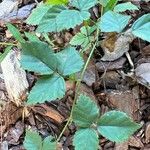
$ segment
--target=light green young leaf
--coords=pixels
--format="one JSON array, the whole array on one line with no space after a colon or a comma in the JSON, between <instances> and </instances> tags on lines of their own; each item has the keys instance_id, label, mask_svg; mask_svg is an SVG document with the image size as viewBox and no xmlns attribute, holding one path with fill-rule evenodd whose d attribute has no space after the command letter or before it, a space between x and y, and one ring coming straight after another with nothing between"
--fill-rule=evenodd
<instances>
[{"instance_id":1,"label":"light green young leaf","mask_svg":"<svg viewBox=\"0 0 150 150\"><path fill-rule=\"evenodd\" d=\"M31 25L38 25L41 21L43 17L48 11L52 6L50 5L43 4L39 4L32 12L28 18L27 18L26 22Z\"/></svg>"},{"instance_id":2,"label":"light green young leaf","mask_svg":"<svg viewBox=\"0 0 150 150\"><path fill-rule=\"evenodd\" d=\"M47 44L43 42L27 42L22 44L21 43L22 47L21 64L23 68L29 71L32 71L38 73L42 75L46 75L51 74L56 70L57 63L57 59L56 59L55 55L48 45L49 44Z\"/></svg>"},{"instance_id":3,"label":"light green young leaf","mask_svg":"<svg viewBox=\"0 0 150 150\"><path fill-rule=\"evenodd\" d=\"M86 129L80 129L77 131L76 132L73 139L73 145L75 146L75 150L97 150L98 148L99 143L98 136L95 130L93 129L88 128Z\"/></svg>"},{"instance_id":4,"label":"light green young leaf","mask_svg":"<svg viewBox=\"0 0 150 150\"><path fill-rule=\"evenodd\" d=\"M61 5L66 4L70 1L68 0L46 0L47 5L48 4L55 5Z\"/></svg>"},{"instance_id":5,"label":"light green young leaf","mask_svg":"<svg viewBox=\"0 0 150 150\"><path fill-rule=\"evenodd\" d=\"M84 20L88 20L90 17L90 13L86 11L70 10L65 10L61 12L56 19L57 24L58 28L58 32L59 31L66 29L74 28L76 26L81 24Z\"/></svg>"},{"instance_id":6,"label":"light green young leaf","mask_svg":"<svg viewBox=\"0 0 150 150\"><path fill-rule=\"evenodd\" d=\"M92 35L90 34L92 33L96 30L95 29L94 27L86 27L84 26L80 29L82 30L78 33L71 39L70 44L73 45L80 45L84 48L87 47L88 44L90 44L90 42L94 40Z\"/></svg>"},{"instance_id":7,"label":"light green young leaf","mask_svg":"<svg viewBox=\"0 0 150 150\"><path fill-rule=\"evenodd\" d=\"M108 11L113 10L116 5L118 2L118 0L109 0L109 1L105 7L104 8L104 13Z\"/></svg>"},{"instance_id":8,"label":"light green young leaf","mask_svg":"<svg viewBox=\"0 0 150 150\"><path fill-rule=\"evenodd\" d=\"M60 74L65 76L68 75L75 73L81 70L83 65L83 61L78 51L75 51L77 50L73 47L69 47L60 52L56 54L57 58L58 58L59 64L57 68L57 69Z\"/></svg>"},{"instance_id":9,"label":"light green young leaf","mask_svg":"<svg viewBox=\"0 0 150 150\"><path fill-rule=\"evenodd\" d=\"M36 31L39 32L57 32L61 29L58 28L60 28L57 22L57 18L60 13L64 10L66 10L66 9L65 7L60 5L61 6L56 6L58 5L51 7L43 16L41 20L40 21L39 25ZM66 20L66 18L62 18L65 20L64 23Z\"/></svg>"},{"instance_id":10,"label":"light green young leaf","mask_svg":"<svg viewBox=\"0 0 150 150\"><path fill-rule=\"evenodd\" d=\"M125 2L127 3L122 3L115 6L114 8L114 12L123 12L127 10L138 10L138 7L130 2Z\"/></svg>"},{"instance_id":11,"label":"light green young leaf","mask_svg":"<svg viewBox=\"0 0 150 150\"><path fill-rule=\"evenodd\" d=\"M21 42L25 42L25 41L22 37L20 32L19 31L16 27L9 23L6 24L6 25L8 29L12 34L17 41Z\"/></svg>"},{"instance_id":12,"label":"light green young leaf","mask_svg":"<svg viewBox=\"0 0 150 150\"><path fill-rule=\"evenodd\" d=\"M88 11L88 9L89 9L97 4L97 0L71 0L71 5L77 8L82 11Z\"/></svg>"},{"instance_id":13,"label":"light green young leaf","mask_svg":"<svg viewBox=\"0 0 150 150\"><path fill-rule=\"evenodd\" d=\"M39 103L42 103L46 101L50 101L62 98L65 94L66 89L65 84L65 83L64 79L60 76L56 74L55 74L51 76L44 76L39 79L38 80L35 85L30 92L28 97L27 104L31 105Z\"/></svg>"},{"instance_id":14,"label":"light green young leaf","mask_svg":"<svg viewBox=\"0 0 150 150\"><path fill-rule=\"evenodd\" d=\"M80 95L80 97L78 99L73 111L73 120L78 126L84 128L82 127L86 128L84 127L89 127L95 122L99 115L99 111L98 107L95 102L88 97L84 95Z\"/></svg>"},{"instance_id":15,"label":"light green young leaf","mask_svg":"<svg viewBox=\"0 0 150 150\"><path fill-rule=\"evenodd\" d=\"M112 11L109 11L105 13L102 17L100 23L99 21L99 26L102 32L118 32L118 33L120 32L125 28L129 21L131 17L130 16L126 16L121 14L116 13Z\"/></svg>"},{"instance_id":16,"label":"light green young leaf","mask_svg":"<svg viewBox=\"0 0 150 150\"><path fill-rule=\"evenodd\" d=\"M36 132L28 130L27 129L25 139L23 144L26 150L42 150L42 139L40 135Z\"/></svg>"},{"instance_id":17,"label":"light green young leaf","mask_svg":"<svg viewBox=\"0 0 150 150\"><path fill-rule=\"evenodd\" d=\"M45 138L43 142L43 145L42 150L57 150L57 143L52 141L53 140L52 136L49 136Z\"/></svg>"},{"instance_id":18,"label":"light green young leaf","mask_svg":"<svg viewBox=\"0 0 150 150\"><path fill-rule=\"evenodd\" d=\"M118 142L122 142L128 139L136 130L140 128L140 125L132 121L125 113L118 111L111 111L106 113L102 116L100 118L98 121L98 130L100 134L101 134L108 139L112 141Z\"/></svg>"},{"instance_id":19,"label":"light green young leaf","mask_svg":"<svg viewBox=\"0 0 150 150\"><path fill-rule=\"evenodd\" d=\"M150 13L149 13L147 14L146 14L141 17L137 20L135 21L131 28L132 29L132 33L136 36L140 38L149 42L150 42Z\"/></svg>"}]
</instances>

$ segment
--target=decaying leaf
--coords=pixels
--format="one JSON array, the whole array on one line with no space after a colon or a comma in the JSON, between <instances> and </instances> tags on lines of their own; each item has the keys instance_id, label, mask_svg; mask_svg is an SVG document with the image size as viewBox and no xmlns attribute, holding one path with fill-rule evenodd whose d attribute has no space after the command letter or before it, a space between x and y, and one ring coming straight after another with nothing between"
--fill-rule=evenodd
<instances>
[{"instance_id":1,"label":"decaying leaf","mask_svg":"<svg viewBox=\"0 0 150 150\"><path fill-rule=\"evenodd\" d=\"M135 70L135 74L139 82L144 85L148 87L149 89L150 87L150 63L143 63L139 65Z\"/></svg>"},{"instance_id":2,"label":"decaying leaf","mask_svg":"<svg viewBox=\"0 0 150 150\"><path fill-rule=\"evenodd\" d=\"M102 46L101 44L103 51L104 49L104 55L101 59L101 60L106 61L113 61L119 58L126 52L129 50L129 45L134 39L134 37L130 31L129 30L124 33L125 34L117 35L116 33L112 33L108 34L108 37L102 41Z\"/></svg>"}]
</instances>

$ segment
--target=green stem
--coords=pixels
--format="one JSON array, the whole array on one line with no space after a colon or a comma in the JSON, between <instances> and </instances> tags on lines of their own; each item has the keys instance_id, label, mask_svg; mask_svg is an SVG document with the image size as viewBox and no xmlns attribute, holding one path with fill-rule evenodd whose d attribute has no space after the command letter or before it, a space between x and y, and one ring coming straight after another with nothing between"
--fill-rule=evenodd
<instances>
[{"instance_id":1,"label":"green stem","mask_svg":"<svg viewBox=\"0 0 150 150\"><path fill-rule=\"evenodd\" d=\"M18 44L11 43L1 42L0 41L0 45L13 46L17 46Z\"/></svg>"},{"instance_id":2,"label":"green stem","mask_svg":"<svg viewBox=\"0 0 150 150\"><path fill-rule=\"evenodd\" d=\"M72 106L71 112L66 124L65 125L62 131L57 139L57 143L59 141L66 129L69 124L72 120L72 116L74 108L77 98L79 94L81 82L84 76L84 74L86 70L92 56L98 41L99 31L98 27L97 29L96 40L94 44L87 60L81 73L81 77L80 80L77 81L76 86L76 90L75 95Z\"/></svg>"}]
</instances>

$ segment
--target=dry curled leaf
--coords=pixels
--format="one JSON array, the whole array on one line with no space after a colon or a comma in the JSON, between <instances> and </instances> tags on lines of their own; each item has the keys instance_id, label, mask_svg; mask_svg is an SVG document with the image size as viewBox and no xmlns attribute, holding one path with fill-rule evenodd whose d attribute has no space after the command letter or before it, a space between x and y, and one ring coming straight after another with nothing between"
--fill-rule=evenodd
<instances>
[{"instance_id":1,"label":"dry curled leaf","mask_svg":"<svg viewBox=\"0 0 150 150\"><path fill-rule=\"evenodd\" d=\"M101 44L103 51L104 49L104 56L100 59L103 61L113 61L121 57L124 53L128 52L129 48L129 44L134 40L134 37L130 31L129 30L124 33L125 34L117 35L116 33L112 33L108 34L108 37L107 38L103 40L102 45Z\"/></svg>"}]
</instances>

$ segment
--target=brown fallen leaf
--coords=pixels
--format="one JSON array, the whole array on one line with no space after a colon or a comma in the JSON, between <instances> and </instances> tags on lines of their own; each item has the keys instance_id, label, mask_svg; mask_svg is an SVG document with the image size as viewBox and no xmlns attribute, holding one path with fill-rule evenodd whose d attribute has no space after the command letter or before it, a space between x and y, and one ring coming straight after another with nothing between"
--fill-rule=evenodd
<instances>
[{"instance_id":1,"label":"brown fallen leaf","mask_svg":"<svg viewBox=\"0 0 150 150\"><path fill-rule=\"evenodd\" d=\"M134 39L134 37L130 30L127 31L123 34L118 35L114 34L116 33L108 34L108 37L105 39L103 41L101 45L102 48L104 52L104 56L100 59L103 61L113 61L119 58L125 53L129 51L129 45Z\"/></svg>"}]
</instances>

